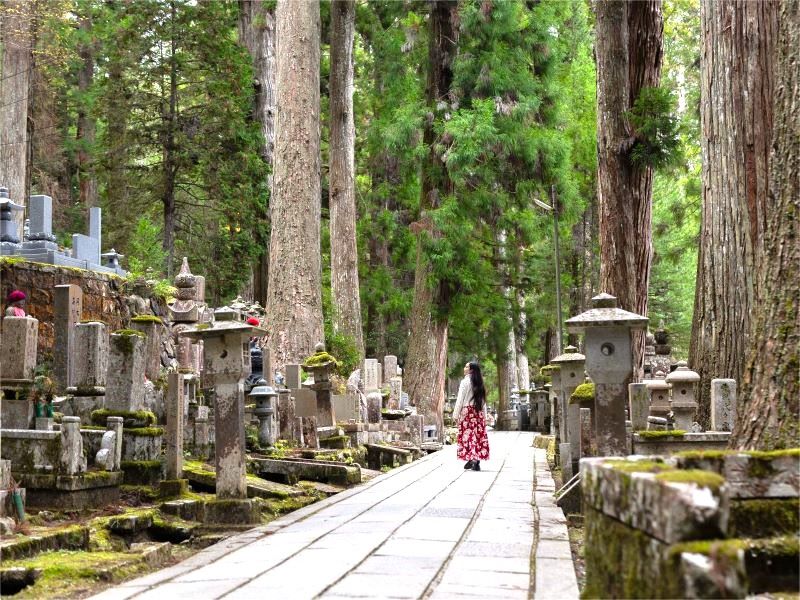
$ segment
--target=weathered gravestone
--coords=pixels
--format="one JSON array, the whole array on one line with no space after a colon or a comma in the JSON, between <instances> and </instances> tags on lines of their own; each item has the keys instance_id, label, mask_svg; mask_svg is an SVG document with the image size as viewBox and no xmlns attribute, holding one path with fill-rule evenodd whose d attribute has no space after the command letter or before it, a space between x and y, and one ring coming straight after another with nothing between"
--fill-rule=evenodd
<instances>
[{"instance_id":1,"label":"weathered gravestone","mask_svg":"<svg viewBox=\"0 0 800 600\"><path fill-rule=\"evenodd\" d=\"M54 320L55 348L53 362L54 377L61 390L74 385L74 378L72 366L72 362L75 355L74 340L74 326L81 321L83 292L79 286L69 284L55 286L54 297Z\"/></svg>"},{"instance_id":2,"label":"weathered gravestone","mask_svg":"<svg viewBox=\"0 0 800 600\"><path fill-rule=\"evenodd\" d=\"M129 330L122 330L114 333L110 336L110 350L106 388L106 408L116 411L137 411L145 409L145 339L142 333Z\"/></svg>"}]
</instances>

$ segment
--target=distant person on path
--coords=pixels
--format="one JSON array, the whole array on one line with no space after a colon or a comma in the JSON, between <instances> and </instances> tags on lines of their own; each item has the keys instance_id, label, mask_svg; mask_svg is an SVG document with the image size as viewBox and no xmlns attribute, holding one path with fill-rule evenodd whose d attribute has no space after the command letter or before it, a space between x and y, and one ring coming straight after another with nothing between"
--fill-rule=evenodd
<instances>
[{"instance_id":1,"label":"distant person on path","mask_svg":"<svg viewBox=\"0 0 800 600\"><path fill-rule=\"evenodd\" d=\"M480 368L477 362L468 362L464 368L464 377L460 384L456 403L454 409L458 424L457 449L457 459L467 461L464 468L480 471L480 461L489 459L489 447L486 429L486 392Z\"/></svg>"},{"instance_id":2,"label":"distant person on path","mask_svg":"<svg viewBox=\"0 0 800 600\"><path fill-rule=\"evenodd\" d=\"M8 295L6 300L7 306L4 316L21 317L27 316L23 307L26 299L25 293L19 290L13 290Z\"/></svg>"}]
</instances>

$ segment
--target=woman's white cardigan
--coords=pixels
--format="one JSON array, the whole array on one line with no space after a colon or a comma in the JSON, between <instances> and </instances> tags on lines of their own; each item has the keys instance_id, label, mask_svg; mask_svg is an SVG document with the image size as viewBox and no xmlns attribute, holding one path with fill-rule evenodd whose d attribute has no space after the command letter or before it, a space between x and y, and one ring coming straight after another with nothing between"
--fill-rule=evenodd
<instances>
[{"instance_id":1,"label":"woman's white cardigan","mask_svg":"<svg viewBox=\"0 0 800 600\"><path fill-rule=\"evenodd\" d=\"M456 402L453 411L453 417L458 424L462 416L462 411L472 404L473 398L473 391L470 376L466 375L462 380L460 384ZM485 416L487 410L487 403L484 401L483 411Z\"/></svg>"}]
</instances>

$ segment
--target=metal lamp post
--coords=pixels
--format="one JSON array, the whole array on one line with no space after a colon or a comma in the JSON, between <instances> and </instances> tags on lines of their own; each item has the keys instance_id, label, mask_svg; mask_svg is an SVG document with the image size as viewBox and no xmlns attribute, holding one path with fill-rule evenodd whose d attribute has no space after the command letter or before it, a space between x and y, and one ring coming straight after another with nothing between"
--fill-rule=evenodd
<instances>
[{"instance_id":1,"label":"metal lamp post","mask_svg":"<svg viewBox=\"0 0 800 600\"><path fill-rule=\"evenodd\" d=\"M553 219L554 245L555 276L556 292L557 327L556 332L557 354L561 355L563 346L563 319L561 303L560 259L557 203L555 185L551 185L551 198L552 206L545 203L538 199L534 198L533 200L536 205L548 212L552 213Z\"/></svg>"}]
</instances>

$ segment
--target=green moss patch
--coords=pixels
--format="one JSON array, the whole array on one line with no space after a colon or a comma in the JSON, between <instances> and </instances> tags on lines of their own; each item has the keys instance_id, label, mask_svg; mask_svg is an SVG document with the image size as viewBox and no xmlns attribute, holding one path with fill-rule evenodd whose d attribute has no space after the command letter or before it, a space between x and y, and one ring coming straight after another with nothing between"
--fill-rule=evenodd
<instances>
[{"instance_id":1,"label":"green moss patch","mask_svg":"<svg viewBox=\"0 0 800 600\"><path fill-rule=\"evenodd\" d=\"M155 414L150 411L127 411L103 409L99 409L91 412L91 420L94 425L106 425L107 418L111 416L118 417L122 417L125 426L131 426L135 425L144 426L148 426L155 425L157 421Z\"/></svg>"},{"instance_id":2,"label":"green moss patch","mask_svg":"<svg viewBox=\"0 0 800 600\"><path fill-rule=\"evenodd\" d=\"M577 386L570 397L570 404L583 402L586 401L593 401L595 398L595 387L594 383L584 383Z\"/></svg>"},{"instance_id":3,"label":"green moss patch","mask_svg":"<svg viewBox=\"0 0 800 600\"><path fill-rule=\"evenodd\" d=\"M42 577L33 585L22 590L15 598L61 598L82 594L88 591L98 582L119 582L147 569L147 565L140 555L127 553L102 551L96 552L56 551L25 560L4 562L3 568L18 567L35 568L43 570Z\"/></svg>"},{"instance_id":4,"label":"green moss patch","mask_svg":"<svg viewBox=\"0 0 800 600\"><path fill-rule=\"evenodd\" d=\"M644 441L668 440L672 438L681 438L685 436L687 432L684 430L668 430L664 431L648 430L644 430L636 432Z\"/></svg>"},{"instance_id":5,"label":"green moss patch","mask_svg":"<svg viewBox=\"0 0 800 600\"><path fill-rule=\"evenodd\" d=\"M130 319L131 323L144 323L163 324L163 320L159 317L152 315L138 315Z\"/></svg>"},{"instance_id":6,"label":"green moss patch","mask_svg":"<svg viewBox=\"0 0 800 600\"><path fill-rule=\"evenodd\" d=\"M618 461L610 461L605 463L611 465L614 470L625 473L633 473L637 472L652 473L658 473L675 470L671 465L661 462L645 460L641 461L631 461L622 460Z\"/></svg>"},{"instance_id":7,"label":"green moss patch","mask_svg":"<svg viewBox=\"0 0 800 600\"><path fill-rule=\"evenodd\" d=\"M656 475L656 479L663 482L680 483L693 483L701 487L706 487L714 491L718 491L725 482L725 479L720 475L711 471L695 470L696 469L681 470L677 470L666 471Z\"/></svg>"},{"instance_id":8,"label":"green moss patch","mask_svg":"<svg viewBox=\"0 0 800 600\"><path fill-rule=\"evenodd\" d=\"M333 356L327 352L321 351L322 352L317 352L305 359L301 366L304 368L322 367L333 364L337 369L340 365L339 361Z\"/></svg>"},{"instance_id":9,"label":"green moss patch","mask_svg":"<svg viewBox=\"0 0 800 600\"><path fill-rule=\"evenodd\" d=\"M164 429L160 427L145 427L141 428L134 428L124 429L123 433L128 434L139 437L158 437L164 435Z\"/></svg>"},{"instance_id":10,"label":"green moss patch","mask_svg":"<svg viewBox=\"0 0 800 600\"><path fill-rule=\"evenodd\" d=\"M746 537L763 538L778 535L788 535L800 533L800 498L790 499L761 499L735 500L730 503L729 535L736 537Z\"/></svg>"},{"instance_id":11,"label":"green moss patch","mask_svg":"<svg viewBox=\"0 0 800 600\"><path fill-rule=\"evenodd\" d=\"M554 371L560 371L561 368L560 365L555 365L549 364L544 366L540 370L540 374L542 377L549 378L551 377Z\"/></svg>"}]
</instances>

